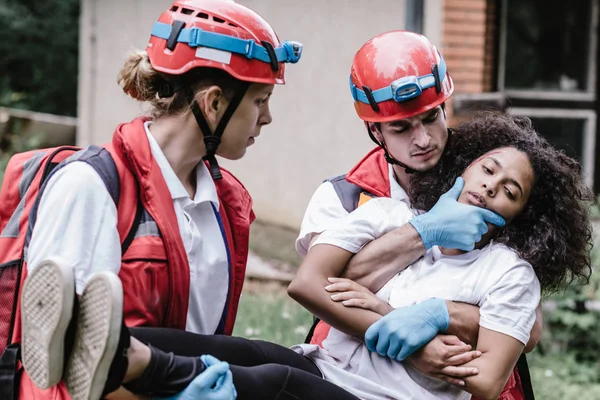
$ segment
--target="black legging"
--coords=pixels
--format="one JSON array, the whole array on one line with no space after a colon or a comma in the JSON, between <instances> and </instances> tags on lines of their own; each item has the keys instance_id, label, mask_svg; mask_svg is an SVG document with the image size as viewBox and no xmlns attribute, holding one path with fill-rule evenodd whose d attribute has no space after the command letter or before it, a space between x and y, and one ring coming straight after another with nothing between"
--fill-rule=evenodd
<instances>
[{"instance_id":1,"label":"black legging","mask_svg":"<svg viewBox=\"0 0 600 400\"><path fill-rule=\"evenodd\" d=\"M161 350L184 356L198 356L209 354L229 363L239 400L249 399L256 400L262 399L269 400L319 400L359 400L358 398L338 386L323 379L319 370L311 360L285 347L269 342L219 335L200 335L179 330L163 328L130 328L131 335L142 342L153 346Z\"/></svg>"}]
</instances>

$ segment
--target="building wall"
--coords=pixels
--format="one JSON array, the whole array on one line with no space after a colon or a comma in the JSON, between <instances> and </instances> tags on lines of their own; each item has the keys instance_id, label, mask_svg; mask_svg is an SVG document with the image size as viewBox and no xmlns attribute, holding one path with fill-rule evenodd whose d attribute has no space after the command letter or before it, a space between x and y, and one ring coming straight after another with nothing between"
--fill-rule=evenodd
<instances>
[{"instance_id":1,"label":"building wall","mask_svg":"<svg viewBox=\"0 0 600 400\"><path fill-rule=\"evenodd\" d=\"M255 10L271 23L282 39L298 40L304 44L303 58L298 64L289 66L286 71L287 84L276 88L271 105L274 122L263 130L261 136L243 159L235 162L222 161L222 165L234 172L247 187L254 199L257 216L263 220L297 228L312 193L323 179L346 172L373 146L354 111L348 87L348 77L353 55L367 39L384 31L404 28L404 1L382 0L367 2L362 0L304 1L282 0L238 0L243 4ZM116 125L142 113L142 107L124 95L116 83L116 77L129 49L145 47L151 27L162 10L168 6L169 0L82 0L80 47L80 78L78 118L78 143L83 145L108 141ZM426 0L425 34L432 36L434 43L440 43L441 0Z\"/></svg>"},{"instance_id":2,"label":"building wall","mask_svg":"<svg viewBox=\"0 0 600 400\"><path fill-rule=\"evenodd\" d=\"M488 0L445 0L443 4L442 33L442 51L455 85L455 94L470 96L493 91L496 57L496 37L495 2ZM468 112L458 116L455 109L456 95L449 102L449 125L454 126L462 120L469 118Z\"/></svg>"}]
</instances>

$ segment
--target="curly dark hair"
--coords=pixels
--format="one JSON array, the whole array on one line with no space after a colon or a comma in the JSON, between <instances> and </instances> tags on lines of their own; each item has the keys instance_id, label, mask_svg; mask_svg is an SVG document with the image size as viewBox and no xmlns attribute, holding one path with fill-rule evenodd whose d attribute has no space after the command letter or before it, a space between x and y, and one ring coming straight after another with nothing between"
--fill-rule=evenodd
<instances>
[{"instance_id":1,"label":"curly dark hair","mask_svg":"<svg viewBox=\"0 0 600 400\"><path fill-rule=\"evenodd\" d=\"M529 118L511 116L497 112L482 112L472 119L459 125L451 136L444 155L436 167L428 172L416 172L411 178L410 198L414 208L430 211L442 194L449 190L459 175L475 160L489 151L502 147L514 147L527 155L534 172L534 182L528 202L522 212L509 224L499 230L494 240L511 248L532 265L544 292L551 292L565 287L575 279L588 283L591 272L590 250L592 246L592 231L589 212L595 196L583 182L580 164L560 150L556 149L535 131Z\"/></svg>"}]
</instances>

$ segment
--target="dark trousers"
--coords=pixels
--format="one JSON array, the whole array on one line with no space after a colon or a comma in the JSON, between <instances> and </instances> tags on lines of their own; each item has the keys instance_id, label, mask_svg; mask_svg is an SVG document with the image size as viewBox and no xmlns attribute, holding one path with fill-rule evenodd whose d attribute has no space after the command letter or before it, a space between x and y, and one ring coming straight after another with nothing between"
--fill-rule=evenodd
<instances>
[{"instance_id":1,"label":"dark trousers","mask_svg":"<svg viewBox=\"0 0 600 400\"><path fill-rule=\"evenodd\" d=\"M311 360L285 347L276 344L258 340L251 340L221 335L199 335L179 330L162 328L130 328L131 335L141 341L164 351L184 356L198 356L209 354L229 363L239 400L250 399L305 400L359 400L358 398L339 387L323 379L319 370Z\"/></svg>"}]
</instances>

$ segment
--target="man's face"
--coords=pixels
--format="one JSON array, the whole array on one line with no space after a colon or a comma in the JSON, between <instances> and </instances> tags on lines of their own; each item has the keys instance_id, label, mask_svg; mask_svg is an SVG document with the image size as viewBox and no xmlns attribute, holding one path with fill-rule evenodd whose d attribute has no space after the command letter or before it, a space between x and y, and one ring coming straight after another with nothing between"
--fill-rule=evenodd
<instances>
[{"instance_id":1,"label":"man's face","mask_svg":"<svg viewBox=\"0 0 600 400\"><path fill-rule=\"evenodd\" d=\"M444 113L441 105L431 110L410 118L377 124L369 123L371 130L380 143L385 143L389 153L392 157L414 170L419 171L427 171L437 164L441 157L448 138L447 127Z\"/></svg>"}]
</instances>

